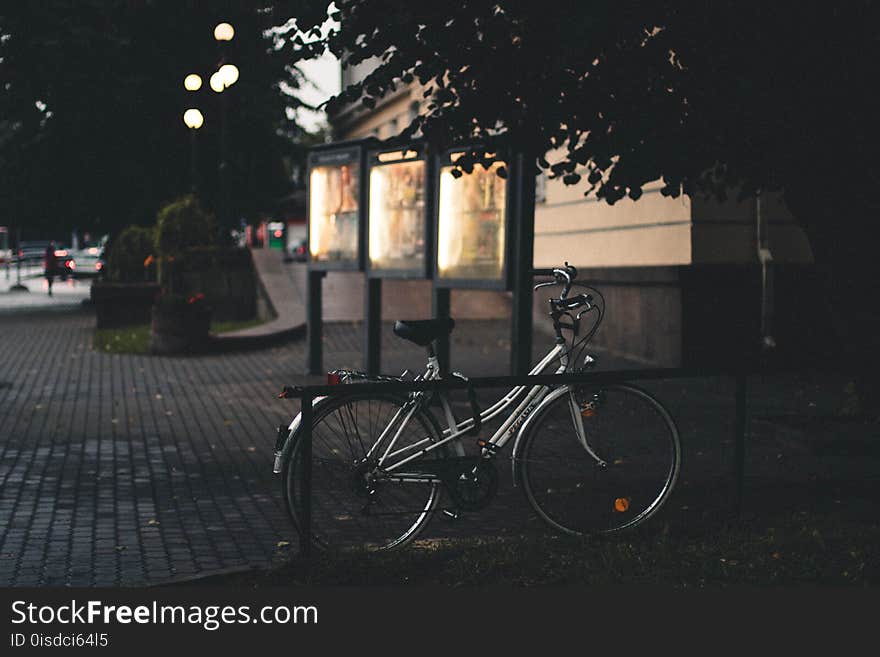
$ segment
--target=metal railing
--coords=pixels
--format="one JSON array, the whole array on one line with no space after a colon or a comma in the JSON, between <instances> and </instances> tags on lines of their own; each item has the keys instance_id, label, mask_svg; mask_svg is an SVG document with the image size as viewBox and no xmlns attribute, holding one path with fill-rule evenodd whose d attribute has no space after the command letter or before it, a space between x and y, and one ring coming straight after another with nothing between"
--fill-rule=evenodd
<instances>
[{"instance_id":1,"label":"metal railing","mask_svg":"<svg viewBox=\"0 0 880 657\"><path fill-rule=\"evenodd\" d=\"M408 393L420 391L445 391L544 385L554 387L570 384L609 384L635 381L731 377L735 380L735 512L738 516L742 510L745 470L745 444L747 431L746 414L746 393L747 377L756 375L791 372L783 369L763 369L759 371L742 369L727 369L656 368L587 372L575 374L552 374L480 377L461 379L453 377L429 381L371 381L348 384L325 385L285 386L279 397L301 399L301 414L298 441L303 441L302 498L302 513L298 526L301 556L307 557L311 554L312 540L312 441L313 401L318 397L339 397L368 393Z\"/></svg>"}]
</instances>

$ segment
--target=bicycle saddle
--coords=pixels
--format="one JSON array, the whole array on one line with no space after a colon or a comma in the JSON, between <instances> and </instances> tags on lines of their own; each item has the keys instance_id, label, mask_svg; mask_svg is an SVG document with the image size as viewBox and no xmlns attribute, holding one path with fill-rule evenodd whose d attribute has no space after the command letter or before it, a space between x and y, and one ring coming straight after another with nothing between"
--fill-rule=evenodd
<instances>
[{"instance_id":1,"label":"bicycle saddle","mask_svg":"<svg viewBox=\"0 0 880 657\"><path fill-rule=\"evenodd\" d=\"M393 328L393 332L399 337L412 342L420 346L427 346L434 340L444 335L450 334L455 324L453 318L440 318L442 319L420 320L400 320L396 321Z\"/></svg>"}]
</instances>

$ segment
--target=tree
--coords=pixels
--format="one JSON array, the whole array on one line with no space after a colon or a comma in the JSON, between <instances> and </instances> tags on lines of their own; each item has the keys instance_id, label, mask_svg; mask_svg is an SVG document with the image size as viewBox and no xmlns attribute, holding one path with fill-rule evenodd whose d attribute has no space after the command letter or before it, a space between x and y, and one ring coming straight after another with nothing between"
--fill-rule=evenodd
<instances>
[{"instance_id":1,"label":"tree","mask_svg":"<svg viewBox=\"0 0 880 657\"><path fill-rule=\"evenodd\" d=\"M329 106L358 102L370 108L378 98L413 80L424 86L427 108L409 127L440 148L472 139L507 142L536 155L539 166L611 204L626 196L638 199L646 182L662 179L664 195L750 193L763 190L784 190L789 207L807 230L817 262L831 267L830 287L816 294L816 313L832 312L840 335L831 358L846 350L849 363L872 375L880 368L880 323L874 307L879 261L867 234L878 213L878 100L871 90L880 66L880 4L866 0L826 4L745 0L714 0L705 4L671 0L563 0L550 4L518 0L466 0L460 3L417 3L394 0L336 0L339 30L310 45L295 44L295 51L330 49L348 66L378 57L379 67L361 83L344 90ZM299 10L299 30L309 30L323 21L320 1ZM482 154L478 152L461 162L466 169Z\"/></svg>"},{"instance_id":2,"label":"tree","mask_svg":"<svg viewBox=\"0 0 880 657\"><path fill-rule=\"evenodd\" d=\"M290 191L283 163L300 131L288 113L300 103L288 93L302 83L302 76L292 64L290 54L274 49L273 16L260 3L159 0L48 0L41 2L4 2L0 8L0 214L5 222L25 226L25 237L59 236L74 228L103 233L130 224L151 224L160 205L190 190L190 141L181 116L190 105L200 108L206 118L198 136L203 201L212 208L219 203L217 172L220 138L220 97L206 84L220 57L212 30L219 21L232 22L237 33L228 46L228 57L241 70L238 82L223 94L228 102L230 187L236 215L252 216L272 209L275 200ZM195 94L184 91L182 78L192 71L200 74L205 84Z\"/></svg>"}]
</instances>

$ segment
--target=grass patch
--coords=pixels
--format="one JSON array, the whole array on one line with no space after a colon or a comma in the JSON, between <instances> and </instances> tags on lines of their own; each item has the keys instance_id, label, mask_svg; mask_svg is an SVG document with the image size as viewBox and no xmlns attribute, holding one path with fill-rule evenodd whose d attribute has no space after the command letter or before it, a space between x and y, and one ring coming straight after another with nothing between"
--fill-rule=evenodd
<instances>
[{"instance_id":1,"label":"grass patch","mask_svg":"<svg viewBox=\"0 0 880 657\"><path fill-rule=\"evenodd\" d=\"M96 329L93 344L95 350L108 353L129 354L149 354L150 330L150 325L136 325L136 326L102 329ZM256 319L249 320L225 321L212 322L210 330L212 334L217 334L240 330L262 324L264 320Z\"/></svg>"},{"instance_id":2,"label":"grass patch","mask_svg":"<svg viewBox=\"0 0 880 657\"><path fill-rule=\"evenodd\" d=\"M769 521L739 520L696 531L671 530L668 526L616 537L580 538L543 536L503 537L449 541L424 541L402 551L382 554L315 555L309 562L285 553L291 546L279 547L278 566L269 569L216 576L200 580L198 584L255 588L274 586L428 586L456 587L498 585L525 587L576 585L596 586L628 584L688 588L725 588L739 586L830 586L863 587L880 585L880 524L792 512Z\"/></svg>"},{"instance_id":3,"label":"grass patch","mask_svg":"<svg viewBox=\"0 0 880 657\"><path fill-rule=\"evenodd\" d=\"M137 325L127 327L100 329L96 329L93 344L95 350L108 353L129 354L144 354L148 353L150 337L150 325Z\"/></svg>"}]
</instances>

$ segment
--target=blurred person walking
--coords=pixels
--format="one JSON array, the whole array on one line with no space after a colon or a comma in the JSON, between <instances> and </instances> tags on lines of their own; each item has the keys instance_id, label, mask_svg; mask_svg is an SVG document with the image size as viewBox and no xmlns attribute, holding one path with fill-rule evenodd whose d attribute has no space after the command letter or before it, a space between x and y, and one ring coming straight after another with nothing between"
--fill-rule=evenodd
<instances>
[{"instance_id":1,"label":"blurred person walking","mask_svg":"<svg viewBox=\"0 0 880 657\"><path fill-rule=\"evenodd\" d=\"M44 255L44 275L48 283L48 295L52 297L52 287L57 268L57 262L55 254L55 243L51 240L46 248Z\"/></svg>"}]
</instances>

